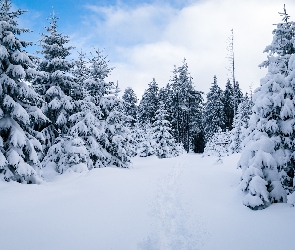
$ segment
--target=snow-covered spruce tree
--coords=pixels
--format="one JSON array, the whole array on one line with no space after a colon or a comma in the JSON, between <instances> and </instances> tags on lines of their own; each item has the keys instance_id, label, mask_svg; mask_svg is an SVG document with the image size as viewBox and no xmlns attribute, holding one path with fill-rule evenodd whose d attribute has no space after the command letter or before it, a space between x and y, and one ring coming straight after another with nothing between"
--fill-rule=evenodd
<instances>
[{"instance_id":1,"label":"snow-covered spruce tree","mask_svg":"<svg viewBox=\"0 0 295 250\"><path fill-rule=\"evenodd\" d=\"M118 167L127 168L131 165L131 156L135 155L135 149L133 145L133 138L130 129L126 125L126 119L129 119L123 112L123 102L117 98L113 98L113 107L111 111L108 115L106 121L105 133L108 141L108 145L105 145L107 151L111 156L110 160L110 164L114 165Z\"/></svg>"},{"instance_id":2,"label":"snow-covered spruce tree","mask_svg":"<svg viewBox=\"0 0 295 250\"><path fill-rule=\"evenodd\" d=\"M203 117L203 95L202 97L203 92L194 90L191 90L189 103L190 109L189 115L190 115L189 119L190 119L189 127L190 139L190 148L196 153L203 153L204 151L205 143L204 138Z\"/></svg>"},{"instance_id":3,"label":"snow-covered spruce tree","mask_svg":"<svg viewBox=\"0 0 295 250\"><path fill-rule=\"evenodd\" d=\"M275 64L281 74L287 76L288 74L288 64L290 56L295 53L294 42L294 22L287 20L291 17L286 13L285 4L283 13L279 13L283 18L281 23L278 23L276 29L273 30L273 40L271 44L267 46L263 52L268 53L267 59L258 66L260 67L268 67L271 63Z\"/></svg>"},{"instance_id":4,"label":"snow-covered spruce tree","mask_svg":"<svg viewBox=\"0 0 295 250\"><path fill-rule=\"evenodd\" d=\"M125 115L130 116L131 120L132 119L129 123L128 121L128 126L133 128L136 122L137 118L137 107L136 105L137 101L137 97L134 91L131 87L127 87L129 88L126 88L122 97L122 98L124 102L124 111Z\"/></svg>"},{"instance_id":5,"label":"snow-covered spruce tree","mask_svg":"<svg viewBox=\"0 0 295 250\"><path fill-rule=\"evenodd\" d=\"M40 141L42 141L42 135L36 131L44 125L47 119L39 108L42 103L41 97L27 84L37 74L33 68L32 58L24 49L32 43L20 40L19 35L30 30L19 28L17 18L25 12L21 10L11 11L11 1L0 1L0 59L1 63L0 74L0 177L7 181L17 181L23 183L38 183L40 180L40 163L38 158L38 154L42 149Z\"/></svg>"},{"instance_id":6,"label":"snow-covered spruce tree","mask_svg":"<svg viewBox=\"0 0 295 250\"><path fill-rule=\"evenodd\" d=\"M205 142L207 143L213 135L221 129L223 130L225 128L224 121L224 106L222 101L223 93L223 92L218 85L216 76L214 76L214 80L207 95L207 102L205 103L203 117L203 124L204 128Z\"/></svg>"},{"instance_id":7,"label":"snow-covered spruce tree","mask_svg":"<svg viewBox=\"0 0 295 250\"><path fill-rule=\"evenodd\" d=\"M251 101L246 94L246 95L243 99L243 101L239 104L238 109L234 118L233 124L233 128L231 131L231 137L230 152L233 153L237 153L241 152L243 146L242 143L247 133L247 132L250 116L252 112L252 107L253 105Z\"/></svg>"},{"instance_id":8,"label":"snow-covered spruce tree","mask_svg":"<svg viewBox=\"0 0 295 250\"><path fill-rule=\"evenodd\" d=\"M138 109L138 115L139 121L141 124L152 123L155 121L155 114L158 108L158 95L159 89L158 84L157 84L155 79L153 78L152 82L149 83L148 87L145 91L140 102Z\"/></svg>"},{"instance_id":9,"label":"snow-covered spruce tree","mask_svg":"<svg viewBox=\"0 0 295 250\"><path fill-rule=\"evenodd\" d=\"M174 67L173 76L170 81L171 88L170 95L172 95L170 107L171 111L169 112L171 117L172 133L174 137L178 143L182 143L184 147L187 152L192 149L196 149L196 145L201 143L195 139L202 139L199 135L202 131L201 118L202 103L203 101L202 96L202 92L196 91L193 86L192 78L188 70L188 66L185 58L181 67Z\"/></svg>"},{"instance_id":10,"label":"snow-covered spruce tree","mask_svg":"<svg viewBox=\"0 0 295 250\"><path fill-rule=\"evenodd\" d=\"M167 115L167 111L165 110L164 103L160 101L159 108L156 113L156 118L155 116L156 121L153 124L153 137L155 141L156 144L155 149L155 155L156 155L160 158L167 158L172 157L180 155L179 154L175 140L171 134L170 132L171 128L170 122L166 120Z\"/></svg>"},{"instance_id":11,"label":"snow-covered spruce tree","mask_svg":"<svg viewBox=\"0 0 295 250\"><path fill-rule=\"evenodd\" d=\"M65 45L69 42L69 36L64 36L57 31L57 24L58 18L53 11L52 16L48 19L50 20L49 27L46 28L47 33L42 35L42 37L40 41L42 49L39 53L43 56L38 65L38 70L41 72L33 83L35 90L44 98L46 105L42 107L44 114L50 119L51 124L45 128L42 132L45 138L44 150L47 152L50 146L54 144L57 137L66 135L69 129L68 118L72 114L74 106L73 101L73 97L79 96L79 87L70 73L73 64L66 59L70 55L70 51L73 47Z\"/></svg>"},{"instance_id":12,"label":"snow-covered spruce tree","mask_svg":"<svg viewBox=\"0 0 295 250\"><path fill-rule=\"evenodd\" d=\"M243 94L240 88L238 80L237 82L236 80L233 86L233 95L234 109L234 113L236 113L238 108L238 105L242 102L243 98Z\"/></svg>"},{"instance_id":13,"label":"snow-covered spruce tree","mask_svg":"<svg viewBox=\"0 0 295 250\"><path fill-rule=\"evenodd\" d=\"M254 105L252 109L253 113L250 118L249 127L250 132L246 139L246 145L242 152L239 164L243 171L241 183L241 187L246 193L244 200L244 204L254 210L266 208L272 203L285 202L288 191L293 188L294 168L294 133L295 117L294 100L295 94L293 69L294 71L294 42L295 26L294 22L288 22L288 16L284 8L283 19L283 23L278 24L273 33L274 37L271 45L267 47L266 51L270 51L268 58L262 65L268 66L268 73L261 81L260 87L255 92L253 98Z\"/></svg>"},{"instance_id":14,"label":"snow-covered spruce tree","mask_svg":"<svg viewBox=\"0 0 295 250\"><path fill-rule=\"evenodd\" d=\"M141 146L144 141L145 137L144 131L140 123L138 122L136 122L131 130L132 139L133 143L133 148L134 154L133 156L139 155L140 150Z\"/></svg>"},{"instance_id":15,"label":"snow-covered spruce tree","mask_svg":"<svg viewBox=\"0 0 295 250\"><path fill-rule=\"evenodd\" d=\"M226 84L225 90L224 90L222 99L224 107L224 112L225 120L224 118L225 127L226 129L231 130L233 125L234 113L234 93L232 85L229 79Z\"/></svg>"},{"instance_id":16,"label":"snow-covered spruce tree","mask_svg":"<svg viewBox=\"0 0 295 250\"><path fill-rule=\"evenodd\" d=\"M148 124L144 124L142 131L140 128L139 133L143 132L143 138L141 142L137 151L139 156L141 157L145 157L150 156L155 154L156 147L156 143L154 138L152 126L151 127L150 123L146 123Z\"/></svg>"},{"instance_id":17,"label":"snow-covered spruce tree","mask_svg":"<svg viewBox=\"0 0 295 250\"><path fill-rule=\"evenodd\" d=\"M111 73L112 69L108 66L108 62L101 51L97 50L92 55L89 62L89 77L83 81L83 90L84 96L83 100L76 101L78 108L78 112L72 115L69 119L73 125L70 131L71 136L78 135L83 141L89 153L90 162L88 164L88 168L97 167L105 167L111 164L120 167L128 167L130 164L130 157L134 154L134 150L132 146L132 138L131 133L126 125L128 117L123 112L123 101L116 96L114 83L106 82L105 78Z\"/></svg>"}]
</instances>

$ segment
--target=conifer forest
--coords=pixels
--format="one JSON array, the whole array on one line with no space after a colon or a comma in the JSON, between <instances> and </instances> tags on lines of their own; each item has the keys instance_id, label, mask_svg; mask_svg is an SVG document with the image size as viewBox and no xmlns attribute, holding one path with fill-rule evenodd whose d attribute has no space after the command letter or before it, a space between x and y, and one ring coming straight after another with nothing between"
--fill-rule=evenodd
<instances>
[{"instance_id":1,"label":"conifer forest","mask_svg":"<svg viewBox=\"0 0 295 250\"><path fill-rule=\"evenodd\" d=\"M218 76L212 74L209 91L205 93L197 88L196 80L191 76L190 67L185 57L180 65L171 66L171 75L163 88L151 74L150 82L140 83L147 87L140 97L131 86L121 90L119 81L113 82L108 78L116 69L109 60L105 50L97 46L90 53L71 45L71 35L60 33L59 18L64 18L53 10L38 41L23 41L23 34L29 35L31 30L24 28L20 18L27 11L15 8L12 0L0 0L0 218L4 226L0 228L0 244L0 249L21 249L14 241L11 235L14 230L7 228L5 214L11 215L20 204L33 204L24 206L12 227L27 231L23 226L16 226L17 220L22 225L30 225L30 220L22 221L23 214L31 213L40 218L47 218L44 223L56 222L37 241L38 248L22 248L29 249L204 249L233 249L294 249L294 240L288 238L295 229L295 55L295 25L288 13L285 4L279 12L281 22L273 26L272 39L262 52L266 58L258 67L267 69L267 73L260 81L260 86L253 91L243 92L236 75L233 30L231 35L229 48L230 76L226 82L219 82ZM276 246L273 242L277 234L266 231L262 239L268 236L274 238L264 245L255 241L242 244L242 240L232 228L238 225L255 238L255 225L262 231L276 225L281 217L283 229L278 229L285 241ZM58 217L70 228L68 233L57 231L67 237L53 242L49 235L62 226L55 217L60 212L63 216ZM38 42L40 49L31 55L28 48ZM71 209L76 212L75 226L70 227ZM125 225L129 235L121 236L116 230L117 225L124 232ZM219 221L224 227L224 234L218 228L212 221ZM90 234L97 231L104 239L96 240ZM233 242L224 241L227 232L233 236ZM88 236L77 237L83 233L76 231L81 226ZM143 223L142 229L136 232L137 223ZM224 220L230 216L234 219L228 224ZM33 236L22 236L24 242ZM96 210L100 219L93 218ZM133 219L127 216L134 210ZM34 235L33 225L28 231ZM64 204L58 209L55 204ZM75 239L66 239L73 234ZM80 217L77 211L85 214ZM32 219L32 225L38 221ZM130 228L126 225L131 221Z\"/></svg>"}]
</instances>

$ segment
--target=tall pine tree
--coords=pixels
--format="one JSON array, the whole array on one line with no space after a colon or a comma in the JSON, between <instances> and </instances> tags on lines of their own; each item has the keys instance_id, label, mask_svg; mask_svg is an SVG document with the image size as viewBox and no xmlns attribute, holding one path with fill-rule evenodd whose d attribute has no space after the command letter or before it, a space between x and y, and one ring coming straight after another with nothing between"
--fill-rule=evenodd
<instances>
[{"instance_id":1,"label":"tall pine tree","mask_svg":"<svg viewBox=\"0 0 295 250\"><path fill-rule=\"evenodd\" d=\"M139 122L142 124L153 123L155 120L155 115L158 108L159 103L158 105L159 99L158 101L159 88L157 83L156 82L155 78L153 78L152 82L149 83L148 87L145 91L140 102L138 109L138 114Z\"/></svg>"},{"instance_id":2,"label":"tall pine tree","mask_svg":"<svg viewBox=\"0 0 295 250\"><path fill-rule=\"evenodd\" d=\"M223 93L223 97L224 111L224 117L225 115L224 123L226 129L231 130L232 128L234 116L235 111L234 110L234 104L235 106L234 97L234 92L231 82L230 84L230 80L228 80L226 84L226 85L225 89Z\"/></svg>"},{"instance_id":3,"label":"tall pine tree","mask_svg":"<svg viewBox=\"0 0 295 250\"><path fill-rule=\"evenodd\" d=\"M293 189L294 167L294 135L295 117L294 100L295 96L294 81L294 59L295 23L287 21L289 17L284 7L283 18L283 22L278 24L277 27L273 32L274 37L271 45L267 47L265 51L269 51L268 60L261 65L268 67L268 73L261 81L260 87L256 90L253 99L254 104L253 109L253 113L250 119L249 134L246 139L247 143L243 150L239 164L243 171L241 186L246 193L244 200L244 204L252 209L264 209L272 203L282 202L286 202L286 195Z\"/></svg>"},{"instance_id":4,"label":"tall pine tree","mask_svg":"<svg viewBox=\"0 0 295 250\"><path fill-rule=\"evenodd\" d=\"M209 92L207 95L207 100L204 107L203 122L205 138L206 143L211 139L214 134L220 130L224 130L225 128L224 115L224 105L222 101L223 96L223 92L218 85L216 76L214 76L214 79Z\"/></svg>"},{"instance_id":5,"label":"tall pine tree","mask_svg":"<svg viewBox=\"0 0 295 250\"><path fill-rule=\"evenodd\" d=\"M137 119L137 107L136 105L137 101L137 97L134 91L131 87L127 87L129 88L126 88L122 97L122 98L124 102L124 114L130 117L130 122L128 122L128 124L130 127L134 127L135 124Z\"/></svg>"},{"instance_id":6,"label":"tall pine tree","mask_svg":"<svg viewBox=\"0 0 295 250\"><path fill-rule=\"evenodd\" d=\"M54 144L56 138L67 134L70 126L68 123L68 117L72 114L74 106L74 101L72 97L78 96L78 86L71 74L72 63L67 60L67 58L70 54L71 46L66 46L69 41L69 36L64 36L57 31L57 24L58 18L53 10L50 20L49 27L46 28L47 33L42 35L42 37L40 41L42 49L39 53L43 56L38 66L38 70L41 72L32 84L36 90L44 99L46 104L44 105L43 110L45 114L50 120L51 124L42 131L45 137L45 152L47 152L48 148Z\"/></svg>"},{"instance_id":7,"label":"tall pine tree","mask_svg":"<svg viewBox=\"0 0 295 250\"><path fill-rule=\"evenodd\" d=\"M38 154L42 149L41 145L42 135L36 131L42 127L47 119L39 108L42 101L40 97L27 83L31 81L36 75L32 61L32 57L25 50L30 43L20 39L19 35L30 30L18 27L17 18L25 12L21 10L11 11L11 1L0 1L0 59L1 63L0 74L0 177L7 181L13 180L23 183L36 183L40 181L41 170Z\"/></svg>"}]
</instances>

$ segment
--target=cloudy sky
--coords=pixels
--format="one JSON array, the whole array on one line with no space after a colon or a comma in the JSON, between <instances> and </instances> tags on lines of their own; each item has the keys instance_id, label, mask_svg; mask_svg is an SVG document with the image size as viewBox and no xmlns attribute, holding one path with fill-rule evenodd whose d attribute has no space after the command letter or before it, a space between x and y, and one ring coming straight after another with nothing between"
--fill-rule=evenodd
<instances>
[{"instance_id":1,"label":"cloudy sky","mask_svg":"<svg viewBox=\"0 0 295 250\"><path fill-rule=\"evenodd\" d=\"M110 61L110 66L115 67L109 80L118 81L121 89L131 86L140 97L150 81L155 78L160 87L165 86L171 77L174 65L181 66L184 58L186 58L196 89L208 93L214 75L216 75L220 86L224 88L226 81L231 76L227 69L230 65L227 56L228 39L231 34L231 29L234 29L234 47L236 66L236 78L239 82L244 92L249 92L249 86L257 87L261 78L267 73L266 69L259 69L258 65L267 58L263 50L272 40L272 31L281 18L278 13L282 11L284 2L291 19L295 21L295 0L171 0L145 0L141 1L131 0L127 1L101 0L13 0L13 4L19 8L29 10L20 20L23 26L31 28L34 32L30 36L30 40L36 42L48 24L46 19L51 12L53 6L60 19L58 23L60 32L71 36L71 44L77 48L73 52L73 58L82 49L86 52L91 51L93 47L104 49L104 53Z\"/></svg>"}]
</instances>

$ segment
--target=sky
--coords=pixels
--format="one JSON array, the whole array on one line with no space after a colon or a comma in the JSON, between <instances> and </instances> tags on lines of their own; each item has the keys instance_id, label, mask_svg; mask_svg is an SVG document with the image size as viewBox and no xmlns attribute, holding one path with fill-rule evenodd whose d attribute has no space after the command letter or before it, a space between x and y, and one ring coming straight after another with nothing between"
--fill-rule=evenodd
<instances>
[{"instance_id":1,"label":"sky","mask_svg":"<svg viewBox=\"0 0 295 250\"><path fill-rule=\"evenodd\" d=\"M77 52L82 50L88 54L95 48L103 50L104 55L108 56L109 64L114 69L108 80L118 82L122 93L126 87L133 87L139 99L154 77L160 87L164 87L168 83L175 65L181 66L185 57L196 89L207 93L213 80L214 75L216 75L219 86L224 89L227 79L231 78L227 47L232 28L234 32L235 73L243 92L250 92L250 88L254 89L259 86L260 79L266 75L268 69L261 69L257 66L267 58L267 53L263 53L265 47L271 43L274 26L282 20L278 12L282 12L284 4L291 19L295 21L295 0L171 0L146 0L140 1L132 0L126 1L102 0L12 0L14 6L28 11L19 20L20 26L29 28L34 32L27 35L29 40L37 43L48 24L47 19L52 11L52 6L59 17L58 30L64 34L70 36L70 45L77 47L72 52L72 58L77 57ZM33 54L38 47L35 46L30 49Z\"/></svg>"}]
</instances>

